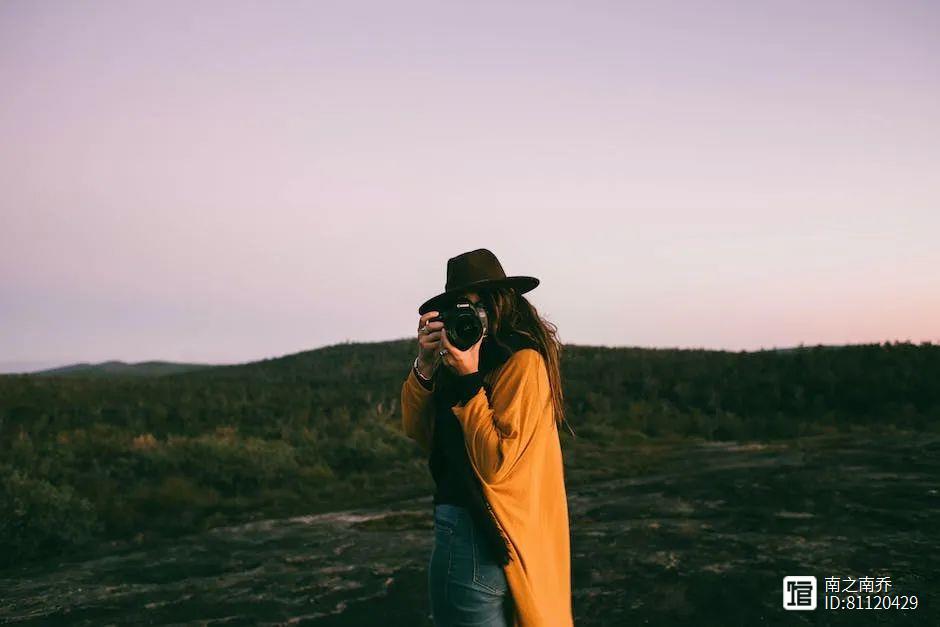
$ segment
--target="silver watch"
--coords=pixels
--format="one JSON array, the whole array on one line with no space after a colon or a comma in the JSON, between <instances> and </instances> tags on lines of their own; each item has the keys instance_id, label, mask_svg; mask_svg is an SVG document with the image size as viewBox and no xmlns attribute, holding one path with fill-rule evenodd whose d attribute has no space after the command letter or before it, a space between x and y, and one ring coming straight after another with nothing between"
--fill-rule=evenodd
<instances>
[{"instance_id":1,"label":"silver watch","mask_svg":"<svg viewBox=\"0 0 940 627\"><path fill-rule=\"evenodd\" d=\"M425 376L418 367L418 357L416 357L413 364L413 368L417 376L421 379L428 382L432 382L432 379Z\"/></svg>"}]
</instances>

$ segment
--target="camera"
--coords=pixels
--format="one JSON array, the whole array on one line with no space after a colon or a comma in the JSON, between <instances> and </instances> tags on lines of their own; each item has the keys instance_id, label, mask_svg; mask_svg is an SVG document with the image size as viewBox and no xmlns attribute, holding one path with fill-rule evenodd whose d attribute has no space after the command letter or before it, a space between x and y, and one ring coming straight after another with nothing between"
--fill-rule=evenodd
<instances>
[{"instance_id":1,"label":"camera","mask_svg":"<svg viewBox=\"0 0 940 627\"><path fill-rule=\"evenodd\" d=\"M427 322L442 321L449 342L462 351L466 350L475 344L486 334L487 326L487 318L485 309L482 304L475 304L466 297L459 297L451 304L442 309L438 315Z\"/></svg>"}]
</instances>

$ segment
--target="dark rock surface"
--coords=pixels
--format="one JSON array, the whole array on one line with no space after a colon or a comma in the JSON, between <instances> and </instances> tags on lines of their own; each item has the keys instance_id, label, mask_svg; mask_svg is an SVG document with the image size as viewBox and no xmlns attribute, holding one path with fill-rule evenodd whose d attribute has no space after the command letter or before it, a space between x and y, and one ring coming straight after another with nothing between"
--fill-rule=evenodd
<instances>
[{"instance_id":1,"label":"dark rock surface","mask_svg":"<svg viewBox=\"0 0 940 627\"><path fill-rule=\"evenodd\" d=\"M935 436L899 437L831 436L780 443L726 443L679 444L663 452L643 475L569 487L575 624L580 625L936 625L940 624L940 440ZM426 572L432 537L430 497L379 510L359 510L226 527L141 548L128 544L100 551L100 557L79 561L51 561L0 573L0 623L32 625L182 624L193 625L305 624L328 625L429 625ZM918 609L788 612L781 608L783 575L816 575L822 587L825 577L891 576L891 594L918 595Z\"/></svg>"}]
</instances>

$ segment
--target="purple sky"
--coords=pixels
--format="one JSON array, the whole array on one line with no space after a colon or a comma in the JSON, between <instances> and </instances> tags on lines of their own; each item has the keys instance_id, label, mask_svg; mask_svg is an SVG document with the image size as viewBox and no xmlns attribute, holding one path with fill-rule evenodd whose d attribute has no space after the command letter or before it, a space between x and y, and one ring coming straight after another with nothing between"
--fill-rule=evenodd
<instances>
[{"instance_id":1,"label":"purple sky","mask_svg":"<svg viewBox=\"0 0 940 627\"><path fill-rule=\"evenodd\" d=\"M0 10L0 363L45 365L111 359L240 362L289 353L347 340L384 340L414 335L419 303L443 289L446 258L477 247L491 248L510 274L532 274L543 281L528 297L571 343L752 349L808 344L940 339L940 4L933 2L425 2L4 2Z\"/></svg>"}]
</instances>

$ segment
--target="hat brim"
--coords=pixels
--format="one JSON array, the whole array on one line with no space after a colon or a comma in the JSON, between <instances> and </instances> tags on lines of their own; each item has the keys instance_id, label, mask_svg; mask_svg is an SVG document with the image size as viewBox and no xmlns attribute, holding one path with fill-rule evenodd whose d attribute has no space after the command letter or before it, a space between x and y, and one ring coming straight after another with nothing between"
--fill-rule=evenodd
<instances>
[{"instance_id":1,"label":"hat brim","mask_svg":"<svg viewBox=\"0 0 940 627\"><path fill-rule=\"evenodd\" d=\"M441 293L426 301L419 307L419 314L422 315L433 310L462 292L485 288L508 287L515 288L519 294L528 292L538 286L540 282L537 278L529 276L511 276L503 279L487 279L468 283Z\"/></svg>"}]
</instances>

